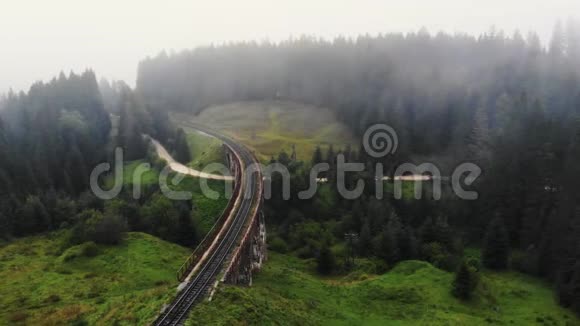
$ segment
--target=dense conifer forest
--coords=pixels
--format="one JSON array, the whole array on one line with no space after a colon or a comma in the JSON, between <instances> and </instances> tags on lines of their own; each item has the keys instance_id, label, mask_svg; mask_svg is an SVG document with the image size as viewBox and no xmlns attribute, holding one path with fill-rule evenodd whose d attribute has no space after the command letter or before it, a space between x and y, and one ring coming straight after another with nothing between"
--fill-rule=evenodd
<instances>
[{"instance_id":1,"label":"dense conifer forest","mask_svg":"<svg viewBox=\"0 0 580 326\"><path fill-rule=\"evenodd\" d=\"M377 200L369 187L364 197L354 201L341 199L332 183L311 201L297 200L296 193L305 187L305 182L292 182L293 200L285 201L275 195L269 202L269 216L277 227L276 248L298 252L305 257L320 257L320 272L330 272L334 264L327 247L343 240L343 233L354 232L360 235L357 247L358 255L379 257L389 265L411 258L425 259L444 269L455 270L461 265L462 252L466 246L482 246L482 264L487 268L500 270L512 268L550 280L555 285L561 305L579 309L578 292L580 284L580 210L577 186L580 180L577 161L580 157L580 29L572 23L565 26L558 23L548 46L543 46L536 34L506 36L503 32L493 30L479 37L442 34L431 35L424 30L409 35L391 34L328 41L305 37L278 43L239 43L208 47L146 59L140 64L137 88L150 107L197 114L210 105L239 101L268 99L301 102L329 108L360 137L371 124L382 122L394 127L400 138L399 151L381 161L391 171L401 162L436 162L447 175L459 162L474 162L482 168L483 174L472 187L481 194L477 201L463 201L449 196L438 202L425 197L418 201ZM311 162L292 162L286 152L271 160L289 165L295 180L307 180L308 166L325 160L332 166L328 176L332 179L337 154L342 153L352 162L362 162L370 166L377 161L358 148L330 148L317 149ZM372 170L346 179L370 178L374 175ZM460 271L465 279L469 270L464 264Z\"/></svg>"},{"instance_id":2,"label":"dense conifer forest","mask_svg":"<svg viewBox=\"0 0 580 326\"><path fill-rule=\"evenodd\" d=\"M114 164L114 147L122 148L125 161L144 160L155 164L153 169L160 170L164 163L158 160L143 135L147 134L157 138L171 149L178 148L184 141L184 132L172 125L166 113L148 110L136 95L125 85L117 83L114 87L107 88L108 83L103 81L100 88L92 71L87 71L79 75L72 73L67 77L63 73L48 83L38 83L32 86L28 93L9 94L2 100L0 114L0 225L0 237L8 239L14 236L23 236L61 229L70 229L69 241L71 245L88 241L110 244L120 243L124 231L144 231L184 245L194 246L199 236L193 222L191 201L173 202L159 194L159 186L155 183L146 188L144 198L134 199L130 196L131 190L126 186L120 196L113 201L105 201L96 197L89 187L90 173L97 164L107 162ZM174 153L185 162L189 160L189 148L182 146ZM118 120L118 127L112 129L112 120Z\"/></svg>"},{"instance_id":3,"label":"dense conifer forest","mask_svg":"<svg viewBox=\"0 0 580 326\"><path fill-rule=\"evenodd\" d=\"M120 82L97 81L94 72L62 74L48 83L35 83L27 93L6 94L0 104L0 238L9 239L61 229L66 231L69 246L89 242L112 245L120 243L126 231L142 231L193 248L200 239L195 201L171 201L160 194L158 185L147 185L144 198L132 199L126 190L114 201L101 201L89 191L89 174L97 163L114 161L114 147L123 147L126 161L152 162L157 172L164 168L144 134L163 142L179 162L188 163L192 159L186 133L171 121L170 113L198 114L209 106L249 100L292 101L330 109L354 134L361 137L369 125L385 122L397 131L400 141L398 152L381 160L367 155L361 145L338 148L319 143L310 160L299 161L283 150L270 161L285 164L292 174L291 200L283 200L281 179L273 177L273 197L267 201L267 216L274 235L270 242L271 250L317 260L317 272L326 275L350 271L349 255L372 260L384 272L403 260L422 259L441 269L457 272L452 291L459 298L468 300L478 283L478 271L513 269L543 278L554 285L559 303L580 313L580 167L580 28L558 25L548 46L543 46L536 34L507 36L495 29L477 38L465 35L430 34L425 30L406 35L390 34L328 41L305 37L278 43L238 43L161 55L140 62L136 90ZM375 163L383 163L390 174L400 162L435 162L447 176L459 162L475 162L484 173L470 188L479 192L479 200L465 202L447 193L437 201L425 190L422 199L376 199L375 189L367 187L362 197L350 201L338 195L336 166L339 153L349 162L365 163L366 171L345 176L349 188L360 178L372 183ZM311 165L327 161L331 169L323 175L329 180L312 199L299 200L296 193L306 188ZM465 248L480 248L482 259L475 261L464 259ZM344 244L350 252L336 255L335 245ZM345 241L344 234L356 234L356 242Z\"/></svg>"}]
</instances>

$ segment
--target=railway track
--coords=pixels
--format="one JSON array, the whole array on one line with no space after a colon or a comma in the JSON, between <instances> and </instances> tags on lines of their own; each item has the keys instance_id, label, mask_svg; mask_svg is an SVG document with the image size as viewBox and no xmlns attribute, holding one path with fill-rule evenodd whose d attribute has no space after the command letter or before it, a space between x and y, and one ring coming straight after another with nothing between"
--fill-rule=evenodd
<instances>
[{"instance_id":1,"label":"railway track","mask_svg":"<svg viewBox=\"0 0 580 326\"><path fill-rule=\"evenodd\" d=\"M255 174L248 178L244 176L243 171L241 176L237 176L237 182L242 182L239 194L241 197L241 202L238 208L233 214L233 220L225 234L195 276L178 295L174 301L157 319L153 325L183 325L192 306L200 301L210 290L215 282L217 277L224 267L224 263L228 256L235 248L237 241L246 221L251 217L252 208L260 199L261 194L256 193L260 187L256 184L261 181L257 178ZM240 161L242 171L247 166L255 162L255 158L245 147L226 137L206 128L188 123L188 126L202 131L222 140L238 157ZM246 194L252 194L248 197Z\"/></svg>"}]
</instances>

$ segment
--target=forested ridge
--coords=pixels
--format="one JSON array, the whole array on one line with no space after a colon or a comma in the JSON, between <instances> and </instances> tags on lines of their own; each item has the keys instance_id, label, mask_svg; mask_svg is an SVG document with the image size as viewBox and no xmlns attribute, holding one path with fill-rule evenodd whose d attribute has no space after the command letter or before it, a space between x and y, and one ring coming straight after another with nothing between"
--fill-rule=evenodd
<instances>
[{"instance_id":1,"label":"forested ridge","mask_svg":"<svg viewBox=\"0 0 580 326\"><path fill-rule=\"evenodd\" d=\"M1 104L0 149L2 159L0 163L0 219L2 227L0 232L2 236L23 235L58 228L62 222L69 220L73 204L69 198L75 198L88 189L89 180L88 176L92 167L106 158L105 148L111 127L108 113L104 110L94 72L88 71L80 75L72 74L68 77L63 74L46 84L40 83L33 85L28 93L8 94ZM43 195L44 203L40 199L37 195ZM69 195L59 197L58 193Z\"/></svg>"},{"instance_id":2,"label":"forested ridge","mask_svg":"<svg viewBox=\"0 0 580 326\"><path fill-rule=\"evenodd\" d=\"M107 142L111 126L108 114L103 108L101 97L95 79L94 73L88 71L80 75L71 74L68 78L63 73L58 78L47 84L38 83L32 86L28 94L9 94L3 102L3 109L1 115L3 122L0 127L2 141L2 153L2 192L25 192L35 189L65 189L71 193L78 193L88 186L86 175L88 167L103 159L104 146Z\"/></svg>"},{"instance_id":3,"label":"forested ridge","mask_svg":"<svg viewBox=\"0 0 580 326\"><path fill-rule=\"evenodd\" d=\"M112 88L105 80L98 84L92 70L79 75L72 73L67 77L62 73L48 83L37 82L27 93L9 93L0 102L0 210L0 240L57 230L68 231L65 247L86 242L117 244L122 241L125 231L137 231L146 232L183 245L194 246L199 236L195 224L192 200L173 202L161 195L158 183L143 184L144 196L136 199L131 197L132 188L125 184L118 198L106 202L93 194L89 185L90 174L97 164L105 162L115 164L115 147L123 148L123 161L150 162L156 174L165 166L143 135L148 134L165 143L172 152L185 162L191 160L184 133L171 124L166 112L152 110L145 106L139 95L122 83L114 83ZM99 181L103 188L107 178L113 178L112 173L102 175ZM118 120L118 124L114 129L111 120Z\"/></svg>"},{"instance_id":4,"label":"forested ridge","mask_svg":"<svg viewBox=\"0 0 580 326\"><path fill-rule=\"evenodd\" d=\"M271 160L287 164L293 174L293 200L285 201L275 195L268 203L268 216L276 226L278 236L273 240L273 247L283 251L289 250L305 257L317 257L324 273L346 267L335 261L329 248L344 241L344 233L358 233L357 250L359 256L382 258L389 266L403 259L420 258L450 270L459 269L457 295L465 296L465 288L471 288L469 272L477 265L461 261L464 246L482 247L482 265L492 269L514 268L553 281L562 304L580 311L580 209L578 203L580 128L580 30L576 24L557 25L550 43L544 47L536 34L507 36L500 31L491 31L479 37L443 34L431 35L424 30L406 35L394 34L328 41L305 37L278 43L242 43L208 47L146 59L140 64L137 88L151 107L196 113L211 105L235 101L269 99L303 102L332 109L340 120L361 136L370 124L384 122L395 128L400 138L399 151L381 161L391 171L400 163L434 161L448 175L459 162L475 162L484 173L472 187L481 197L475 201L462 201L452 196L436 201L425 198L416 201L376 200L369 186L364 197L354 201L342 200L332 182L322 188L314 199L306 201L296 199L296 192L305 189L309 165L324 161L335 167L337 153L342 153L351 161L364 162L369 167L378 160L366 156L362 150L349 148L322 148L316 151L311 162L294 162L286 152ZM347 184L360 177L372 180L373 170L347 178ZM332 169L328 174L331 182L335 176Z\"/></svg>"},{"instance_id":5,"label":"forested ridge","mask_svg":"<svg viewBox=\"0 0 580 326\"><path fill-rule=\"evenodd\" d=\"M545 49L536 34L505 36L503 32L493 30L479 37L439 33L433 36L424 30L409 34L388 34L375 37L363 36L353 39L339 38L329 41L306 37L277 43L239 43L201 48L168 55L164 52L156 57L143 60L139 66L137 87L151 104L195 113L210 105L241 100L286 99L328 107L335 110L341 120L360 133L371 122L382 119L397 120L413 140L413 152L430 152L447 148L447 141L430 126L447 127L448 136L463 136L469 131L459 129L460 122L469 121L477 107L483 105L491 117L498 100L504 95L516 100L524 91L529 98L541 100L550 113L566 116L576 99L580 56L580 34L576 25L571 24L565 28L558 24L550 45ZM429 143L432 134L437 142Z\"/></svg>"}]
</instances>

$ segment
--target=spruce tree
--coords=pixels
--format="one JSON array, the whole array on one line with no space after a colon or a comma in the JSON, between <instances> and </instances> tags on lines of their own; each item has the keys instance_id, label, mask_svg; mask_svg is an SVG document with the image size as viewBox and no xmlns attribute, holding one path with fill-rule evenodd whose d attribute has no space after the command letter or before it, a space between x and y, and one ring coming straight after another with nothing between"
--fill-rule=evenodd
<instances>
[{"instance_id":1,"label":"spruce tree","mask_svg":"<svg viewBox=\"0 0 580 326\"><path fill-rule=\"evenodd\" d=\"M146 156L147 146L142 135L142 128L138 119L138 112L140 109L138 106L138 102L133 93L126 93L122 95L121 106L118 139L118 144L123 148L125 155L125 159L130 161L140 159Z\"/></svg>"},{"instance_id":2,"label":"spruce tree","mask_svg":"<svg viewBox=\"0 0 580 326\"><path fill-rule=\"evenodd\" d=\"M398 240L400 255L401 260L407 260L416 258L418 253L418 243L413 231L410 226L405 226L399 234Z\"/></svg>"},{"instance_id":3,"label":"spruce tree","mask_svg":"<svg viewBox=\"0 0 580 326\"><path fill-rule=\"evenodd\" d=\"M183 129L179 128L176 133L175 146L175 157L176 161L184 164L188 163L191 159L191 154L189 146L187 141L187 137Z\"/></svg>"},{"instance_id":4,"label":"spruce tree","mask_svg":"<svg viewBox=\"0 0 580 326\"><path fill-rule=\"evenodd\" d=\"M368 222L365 222L361 229L358 244L358 251L359 255L364 256L368 256L371 252L372 243L370 227Z\"/></svg>"},{"instance_id":5,"label":"spruce tree","mask_svg":"<svg viewBox=\"0 0 580 326\"><path fill-rule=\"evenodd\" d=\"M455 275L453 283L453 288L452 292L454 296L458 298L464 300L470 300L474 291L477 286L478 280L478 276L474 268L470 266L464 261L460 266Z\"/></svg>"},{"instance_id":6,"label":"spruce tree","mask_svg":"<svg viewBox=\"0 0 580 326\"><path fill-rule=\"evenodd\" d=\"M290 162L291 162L290 157L283 149L279 154L277 160L277 162L287 167L289 166Z\"/></svg>"},{"instance_id":7,"label":"spruce tree","mask_svg":"<svg viewBox=\"0 0 580 326\"><path fill-rule=\"evenodd\" d=\"M18 235L24 235L43 231L48 229L50 225L50 217L43 204L37 196L29 196L24 204L20 209L18 213L19 218L16 221L16 230Z\"/></svg>"},{"instance_id":8,"label":"spruce tree","mask_svg":"<svg viewBox=\"0 0 580 326\"><path fill-rule=\"evenodd\" d=\"M315 165L323 162L323 158L322 151L320 147L321 146L316 146L316 148L313 155L312 161L312 165Z\"/></svg>"},{"instance_id":9,"label":"spruce tree","mask_svg":"<svg viewBox=\"0 0 580 326\"><path fill-rule=\"evenodd\" d=\"M192 220L191 211L185 203L181 202L177 204L179 213L178 220L178 237L177 242L185 246L194 247L198 242L196 230Z\"/></svg>"},{"instance_id":10,"label":"spruce tree","mask_svg":"<svg viewBox=\"0 0 580 326\"><path fill-rule=\"evenodd\" d=\"M509 255L509 237L501 217L497 217L492 220L487 230L484 241L484 245L482 255L482 262L485 267L496 270L506 269L508 267Z\"/></svg>"},{"instance_id":11,"label":"spruce tree","mask_svg":"<svg viewBox=\"0 0 580 326\"><path fill-rule=\"evenodd\" d=\"M0 239L3 239L8 237L12 232L12 227L11 222L8 216L6 215L0 210Z\"/></svg>"},{"instance_id":12,"label":"spruce tree","mask_svg":"<svg viewBox=\"0 0 580 326\"><path fill-rule=\"evenodd\" d=\"M328 149L326 157L326 162L332 167L335 165L336 161L336 154L334 150L333 145L331 144Z\"/></svg>"},{"instance_id":13,"label":"spruce tree","mask_svg":"<svg viewBox=\"0 0 580 326\"><path fill-rule=\"evenodd\" d=\"M378 244L377 251L378 256L385 260L388 264L393 265L400 261L400 250L398 244L396 231L394 230L385 229L380 235Z\"/></svg>"},{"instance_id":14,"label":"spruce tree","mask_svg":"<svg viewBox=\"0 0 580 326\"><path fill-rule=\"evenodd\" d=\"M329 168L328 172L325 173L325 177L327 178L330 185L333 186L333 190L336 190L336 184L335 179L337 174L336 167L336 158L337 160L336 154L334 150L333 145L330 145L327 152L325 160L329 164Z\"/></svg>"},{"instance_id":15,"label":"spruce tree","mask_svg":"<svg viewBox=\"0 0 580 326\"><path fill-rule=\"evenodd\" d=\"M576 313L580 315L580 261L578 261L575 266L570 283L568 289L570 294L571 302L571 307Z\"/></svg>"},{"instance_id":16,"label":"spruce tree","mask_svg":"<svg viewBox=\"0 0 580 326\"><path fill-rule=\"evenodd\" d=\"M477 108L473 124L473 128L470 135L470 139L468 147L469 151L469 159L479 164L483 168L487 167L491 159L491 152L490 148L491 140L491 135L489 127L489 123L487 113L483 103Z\"/></svg>"},{"instance_id":17,"label":"spruce tree","mask_svg":"<svg viewBox=\"0 0 580 326\"><path fill-rule=\"evenodd\" d=\"M317 269L320 274L327 275L331 274L335 268L336 262L335 256L328 246L324 245L321 249L317 261Z\"/></svg>"},{"instance_id":18,"label":"spruce tree","mask_svg":"<svg viewBox=\"0 0 580 326\"><path fill-rule=\"evenodd\" d=\"M70 177L70 182L72 183L72 187L74 191L73 194L78 194L84 190L87 186L89 182L89 175L90 173L85 164L85 160L83 157L81 152L76 144L72 144L70 151L66 154L65 161L65 167L67 172Z\"/></svg>"},{"instance_id":19,"label":"spruce tree","mask_svg":"<svg viewBox=\"0 0 580 326\"><path fill-rule=\"evenodd\" d=\"M558 21L555 26L553 30L552 37L550 41L549 47L549 51L550 55L554 58L561 58L565 54L566 48L565 34L562 22Z\"/></svg>"}]
</instances>

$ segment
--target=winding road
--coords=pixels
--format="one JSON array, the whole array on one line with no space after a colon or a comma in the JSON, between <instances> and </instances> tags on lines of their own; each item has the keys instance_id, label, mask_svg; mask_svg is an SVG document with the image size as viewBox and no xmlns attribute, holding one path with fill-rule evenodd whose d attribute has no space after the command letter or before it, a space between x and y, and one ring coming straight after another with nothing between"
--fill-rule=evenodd
<instances>
[{"instance_id":1,"label":"winding road","mask_svg":"<svg viewBox=\"0 0 580 326\"><path fill-rule=\"evenodd\" d=\"M207 173L193 169L176 161L168 152L163 145L153 138L149 137L153 144L159 157L166 161L172 170L179 173L207 179L220 180L233 180L233 176L227 176Z\"/></svg>"},{"instance_id":2,"label":"winding road","mask_svg":"<svg viewBox=\"0 0 580 326\"><path fill-rule=\"evenodd\" d=\"M235 181L240 183L240 190L235 197L230 198L235 203L226 222L201 260L190 276L189 281L173 302L155 321L153 325L183 325L192 306L198 302L211 291L218 280L218 276L224 269L225 263L236 248L239 238L251 217L255 207L259 204L262 195L259 178L254 174L246 176L244 171L247 166L257 162L255 157L247 148L231 139L205 127L188 123L188 127L204 132L223 141L229 148L239 162L241 173L235 177Z\"/></svg>"}]
</instances>

